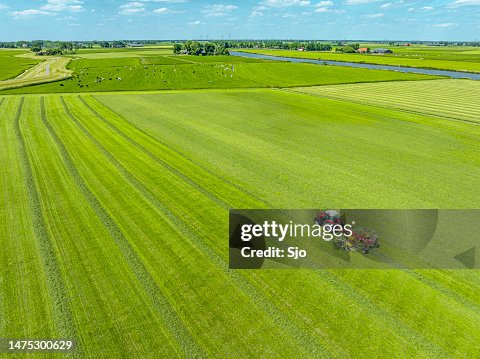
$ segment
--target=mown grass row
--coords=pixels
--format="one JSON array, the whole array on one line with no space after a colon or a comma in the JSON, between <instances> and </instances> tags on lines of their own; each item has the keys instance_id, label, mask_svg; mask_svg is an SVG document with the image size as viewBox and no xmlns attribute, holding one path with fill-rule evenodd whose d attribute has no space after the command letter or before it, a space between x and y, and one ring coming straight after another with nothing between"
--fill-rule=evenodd
<instances>
[{"instance_id":1,"label":"mown grass row","mask_svg":"<svg viewBox=\"0 0 480 359\"><path fill-rule=\"evenodd\" d=\"M443 80L441 81L430 81L414 83L390 83L363 85L340 86L316 88L299 88L298 91L326 97L391 108L465 121L480 123L480 82L464 80Z\"/></svg>"}]
</instances>

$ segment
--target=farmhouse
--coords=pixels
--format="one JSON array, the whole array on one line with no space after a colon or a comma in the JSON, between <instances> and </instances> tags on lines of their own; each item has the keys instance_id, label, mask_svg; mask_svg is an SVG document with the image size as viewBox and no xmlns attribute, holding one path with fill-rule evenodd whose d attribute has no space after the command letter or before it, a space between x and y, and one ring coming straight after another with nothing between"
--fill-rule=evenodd
<instances>
[{"instance_id":1,"label":"farmhouse","mask_svg":"<svg viewBox=\"0 0 480 359\"><path fill-rule=\"evenodd\" d=\"M356 51L359 53L368 53L369 51L369 49L364 47L365 48L360 48Z\"/></svg>"},{"instance_id":2,"label":"farmhouse","mask_svg":"<svg viewBox=\"0 0 480 359\"><path fill-rule=\"evenodd\" d=\"M392 50L383 48L379 48L372 50L372 53L377 54L392 54L393 52Z\"/></svg>"}]
</instances>

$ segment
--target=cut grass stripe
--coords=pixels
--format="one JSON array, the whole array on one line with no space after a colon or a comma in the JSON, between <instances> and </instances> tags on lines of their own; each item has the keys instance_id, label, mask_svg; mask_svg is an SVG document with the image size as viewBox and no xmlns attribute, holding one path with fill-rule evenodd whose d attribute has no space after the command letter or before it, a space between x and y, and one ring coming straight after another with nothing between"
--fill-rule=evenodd
<instances>
[{"instance_id":1,"label":"cut grass stripe","mask_svg":"<svg viewBox=\"0 0 480 359\"><path fill-rule=\"evenodd\" d=\"M57 146L61 154L65 166L79 189L102 222L119 248L130 267L138 279L144 289L149 295L154 305L164 319L167 326L175 335L186 356L203 356L203 352L192 337L188 330L179 319L165 298L141 260L139 259L131 245L115 222L110 216L108 212L90 190L84 181L77 169L65 146L48 121L45 114L45 108L44 97L41 97L41 119ZM63 99L61 99L64 106L65 106Z\"/></svg>"},{"instance_id":2,"label":"cut grass stripe","mask_svg":"<svg viewBox=\"0 0 480 359\"><path fill-rule=\"evenodd\" d=\"M77 330L64 283L53 246L52 246L43 216L39 195L38 191L35 184L32 167L27 154L25 141L23 137L20 125L20 120L25 99L22 96L14 121L14 126L19 148L20 155L22 159L22 166L25 174L25 178L29 196L29 202L33 220L34 231L38 246L43 262L46 274L49 291L53 301L54 312L54 318L59 328L59 334L66 338L78 339ZM83 349L79 346L76 353L68 354L73 357L80 357Z\"/></svg>"}]
</instances>

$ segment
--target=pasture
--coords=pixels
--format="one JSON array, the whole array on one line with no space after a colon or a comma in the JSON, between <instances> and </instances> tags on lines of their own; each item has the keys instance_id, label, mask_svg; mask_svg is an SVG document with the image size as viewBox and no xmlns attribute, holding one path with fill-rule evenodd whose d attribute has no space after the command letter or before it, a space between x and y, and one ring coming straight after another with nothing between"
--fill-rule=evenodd
<instances>
[{"instance_id":1,"label":"pasture","mask_svg":"<svg viewBox=\"0 0 480 359\"><path fill-rule=\"evenodd\" d=\"M2 301L0 308L0 337L77 337L79 344L78 357L160 356L261 357L361 357L376 352L388 357L478 357L480 313L478 271L333 271L228 271L227 226L229 208L314 208L320 206L363 208L478 208L480 199L476 189L480 172L479 126L454 120L444 113L432 113L433 87L447 94L441 99L445 107L460 108L465 92L479 91L477 83L459 80L437 80L285 89L196 90L138 93L0 96L0 140L2 144L0 174L0 236L3 246L0 269ZM397 107L385 105L398 88L398 93L418 93L418 99ZM479 106L470 106L469 113L480 118ZM360 103L371 91L370 103ZM415 104L415 114L404 109Z\"/></svg>"}]
</instances>

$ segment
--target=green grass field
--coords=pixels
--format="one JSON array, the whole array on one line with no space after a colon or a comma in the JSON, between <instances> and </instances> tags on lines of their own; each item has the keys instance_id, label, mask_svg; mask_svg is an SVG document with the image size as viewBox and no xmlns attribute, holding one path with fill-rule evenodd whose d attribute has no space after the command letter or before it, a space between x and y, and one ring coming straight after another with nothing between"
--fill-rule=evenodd
<instances>
[{"instance_id":1,"label":"green grass field","mask_svg":"<svg viewBox=\"0 0 480 359\"><path fill-rule=\"evenodd\" d=\"M22 74L26 70L31 67L39 63L41 61L28 58L17 57L27 52L23 50L8 50L0 49L0 81L6 80L17 77L17 76Z\"/></svg>"},{"instance_id":2,"label":"green grass field","mask_svg":"<svg viewBox=\"0 0 480 359\"><path fill-rule=\"evenodd\" d=\"M202 90L126 93L0 96L0 190L0 237L2 241L0 280L0 337L76 337L79 341L78 357L195 357L369 357L474 358L479 356L480 286L478 271L402 271L348 270L238 271L228 270L228 208L313 208L320 207L397 208L479 208L480 196L476 191L480 170L479 127L472 123L480 114L474 94L480 93L480 83L461 80L437 80L282 89ZM265 70L257 75L272 81ZM459 121L468 112L470 122ZM285 76L292 85L299 81Z\"/></svg>"},{"instance_id":3,"label":"green grass field","mask_svg":"<svg viewBox=\"0 0 480 359\"><path fill-rule=\"evenodd\" d=\"M300 58L365 63L423 68L462 71L480 73L480 53L476 50L466 47L454 47L450 48L440 47L389 47L384 45L382 46L376 46L371 48L390 48L394 53L390 55L360 54L347 54L332 52L305 52L290 50L252 49L244 49L240 51L285 57L293 57ZM372 47L368 44L364 44L365 47Z\"/></svg>"}]
</instances>

